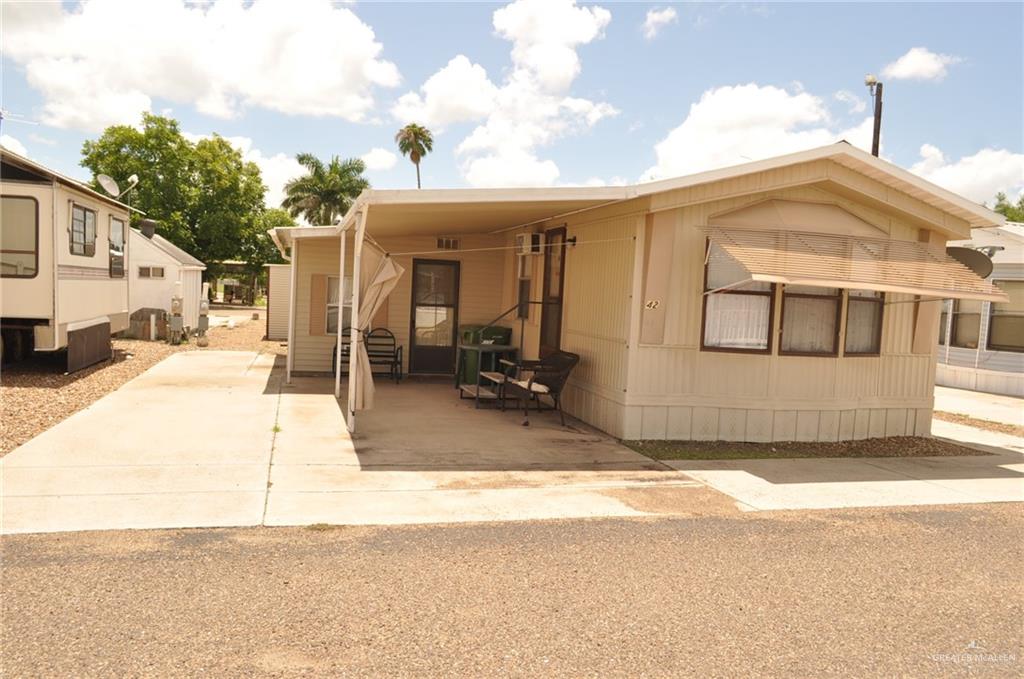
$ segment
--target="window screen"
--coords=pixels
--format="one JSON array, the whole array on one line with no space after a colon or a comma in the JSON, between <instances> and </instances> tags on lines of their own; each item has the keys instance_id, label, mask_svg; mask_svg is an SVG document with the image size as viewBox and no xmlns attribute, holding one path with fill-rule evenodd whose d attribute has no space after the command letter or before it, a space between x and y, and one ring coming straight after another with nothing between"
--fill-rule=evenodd
<instances>
[{"instance_id":1,"label":"window screen","mask_svg":"<svg viewBox=\"0 0 1024 679\"><path fill-rule=\"evenodd\" d=\"M0 276L10 278L32 278L38 273L38 208L36 200L29 197L3 196L0 214Z\"/></svg>"}]
</instances>

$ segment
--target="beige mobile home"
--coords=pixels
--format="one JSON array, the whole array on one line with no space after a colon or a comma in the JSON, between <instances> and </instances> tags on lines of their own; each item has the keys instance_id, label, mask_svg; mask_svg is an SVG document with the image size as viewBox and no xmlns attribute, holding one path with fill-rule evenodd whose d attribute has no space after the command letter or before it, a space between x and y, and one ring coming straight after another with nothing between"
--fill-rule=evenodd
<instances>
[{"instance_id":1,"label":"beige mobile home","mask_svg":"<svg viewBox=\"0 0 1024 679\"><path fill-rule=\"evenodd\" d=\"M534 358L562 350L581 357L563 393L564 411L620 439L831 440L929 434L940 310L943 299L1006 301L1004 293L944 254L946 240L967 238L971 228L1002 224L1001 216L844 143L725 169L636 186L526 189L367 190L337 227L279 228L271 235L292 261L288 373L330 373L343 327L390 329L403 349L404 370L412 375L454 373L459 325L490 324L510 326L521 358ZM348 427L370 390L359 348L350 355ZM439 391L439 398L458 398L455 390Z\"/></svg>"},{"instance_id":2,"label":"beige mobile home","mask_svg":"<svg viewBox=\"0 0 1024 679\"><path fill-rule=\"evenodd\" d=\"M33 350L47 352L68 349L68 371L110 358L110 335L127 328L129 313L129 283L126 275L128 207L82 184L4 149L0 155L0 193L2 197L0 244L0 319L5 359L16 359Z\"/></svg>"}]
</instances>

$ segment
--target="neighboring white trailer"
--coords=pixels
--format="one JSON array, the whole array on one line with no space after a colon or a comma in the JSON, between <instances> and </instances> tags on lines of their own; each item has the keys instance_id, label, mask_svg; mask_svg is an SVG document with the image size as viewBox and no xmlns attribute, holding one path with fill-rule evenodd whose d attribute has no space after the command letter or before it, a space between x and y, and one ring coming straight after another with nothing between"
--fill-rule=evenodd
<instances>
[{"instance_id":1,"label":"neighboring white trailer","mask_svg":"<svg viewBox=\"0 0 1024 679\"><path fill-rule=\"evenodd\" d=\"M130 228L129 243L132 254L129 267L130 289L130 309L133 314L140 309L161 309L169 312L176 282L180 281L183 298L183 324L187 329L194 330L198 327L199 308L202 292L202 273L206 268L205 264L155 232L156 223L144 219L140 229Z\"/></svg>"},{"instance_id":2,"label":"neighboring white trailer","mask_svg":"<svg viewBox=\"0 0 1024 679\"><path fill-rule=\"evenodd\" d=\"M129 291L126 238L129 207L76 181L4 149L0 151L0 194L2 201L0 224L0 324L4 360L19 359L32 351L49 352L67 349L69 372L111 357L110 336L128 327Z\"/></svg>"},{"instance_id":3,"label":"neighboring white trailer","mask_svg":"<svg viewBox=\"0 0 1024 679\"><path fill-rule=\"evenodd\" d=\"M291 273L291 264L266 264L268 270L267 311L267 325L266 334L268 340L286 340L288 336L288 327Z\"/></svg>"}]
</instances>

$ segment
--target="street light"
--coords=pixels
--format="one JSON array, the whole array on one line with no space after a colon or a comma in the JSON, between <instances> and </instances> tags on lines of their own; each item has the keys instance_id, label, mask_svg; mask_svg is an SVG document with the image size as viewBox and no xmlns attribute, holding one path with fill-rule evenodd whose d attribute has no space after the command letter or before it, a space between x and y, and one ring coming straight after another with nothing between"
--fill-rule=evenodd
<instances>
[{"instance_id":1,"label":"street light","mask_svg":"<svg viewBox=\"0 0 1024 679\"><path fill-rule=\"evenodd\" d=\"M882 103L883 84L877 80L876 76L871 73L865 76L864 84L868 87L874 102L874 120L872 146L871 152L875 157L879 156L880 135L881 127Z\"/></svg>"}]
</instances>

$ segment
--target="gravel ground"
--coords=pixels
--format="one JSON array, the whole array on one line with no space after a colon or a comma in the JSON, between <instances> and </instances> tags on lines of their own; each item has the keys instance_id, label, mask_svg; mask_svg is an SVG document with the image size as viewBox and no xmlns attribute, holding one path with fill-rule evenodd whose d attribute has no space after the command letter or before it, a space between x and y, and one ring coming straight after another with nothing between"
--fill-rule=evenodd
<instances>
[{"instance_id":1,"label":"gravel ground","mask_svg":"<svg viewBox=\"0 0 1024 679\"><path fill-rule=\"evenodd\" d=\"M793 442L753 443L709 441L667 441L651 440L622 442L627 446L640 453L656 459L750 459L828 457L897 457L981 455L986 453L938 439L920 437L893 437L887 438L840 442Z\"/></svg>"},{"instance_id":2,"label":"gravel ground","mask_svg":"<svg viewBox=\"0 0 1024 679\"><path fill-rule=\"evenodd\" d=\"M933 414L934 418L940 420L968 426L988 431L997 432L1019 437L1024 437L1024 426L1007 423L981 419L959 413L954 413L936 410Z\"/></svg>"},{"instance_id":3,"label":"gravel ground","mask_svg":"<svg viewBox=\"0 0 1024 679\"><path fill-rule=\"evenodd\" d=\"M436 527L155 531L19 536L4 539L3 649L4 676L669 676L1022 676L1024 595L1020 568L1024 555L1020 504L930 508L758 514L722 517L487 524Z\"/></svg>"},{"instance_id":4,"label":"gravel ground","mask_svg":"<svg viewBox=\"0 0 1024 679\"><path fill-rule=\"evenodd\" d=\"M63 357L58 355L39 355L31 359L4 367L0 376L0 457L122 385L173 353L180 351L207 350L241 350L285 354L287 349L278 342L264 341L265 321L261 320L244 322L231 329L223 327L209 330L209 347L198 348L194 339L185 345L174 346L161 342L119 339L113 340L114 355L112 359L71 374L64 374Z\"/></svg>"}]
</instances>

